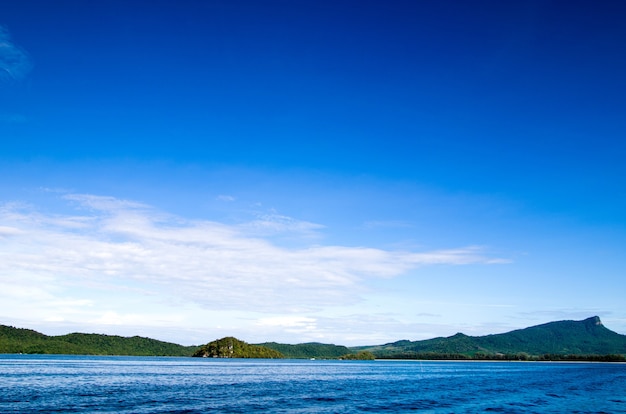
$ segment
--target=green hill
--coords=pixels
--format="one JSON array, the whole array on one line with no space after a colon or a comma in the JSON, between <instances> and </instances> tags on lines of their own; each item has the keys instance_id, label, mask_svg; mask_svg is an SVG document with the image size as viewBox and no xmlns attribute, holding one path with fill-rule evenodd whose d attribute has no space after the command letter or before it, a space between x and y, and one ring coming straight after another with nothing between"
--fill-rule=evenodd
<instances>
[{"instance_id":1,"label":"green hill","mask_svg":"<svg viewBox=\"0 0 626 414\"><path fill-rule=\"evenodd\" d=\"M140 336L127 337L93 334L72 333L67 335L54 337L58 340L74 345L79 348L95 350L98 354L119 355L158 356L191 356L198 346L191 346L187 347L172 343L160 341Z\"/></svg>"},{"instance_id":2,"label":"green hill","mask_svg":"<svg viewBox=\"0 0 626 414\"><path fill-rule=\"evenodd\" d=\"M451 337L430 339L421 341L401 341L377 346L352 348L355 350L366 350L372 352L377 358L426 358L430 357L457 358L495 358L499 356L516 357L541 356L553 359L561 357L611 355L615 357L626 356L626 336L618 334L606 328L597 316L580 321L566 321L552 322L506 333L474 337L459 333Z\"/></svg>"},{"instance_id":3,"label":"green hill","mask_svg":"<svg viewBox=\"0 0 626 414\"><path fill-rule=\"evenodd\" d=\"M249 344L232 337L226 337L211 342L199 348L193 355L195 357L231 358L265 358L280 359L285 357L280 352L263 346Z\"/></svg>"},{"instance_id":4,"label":"green hill","mask_svg":"<svg viewBox=\"0 0 626 414\"><path fill-rule=\"evenodd\" d=\"M517 352L521 349L530 354L550 353L555 354L626 354L626 336L618 334L606 328L602 323L599 317L595 316L582 321L565 321L548 323L503 334L489 335L478 338L479 345L487 349L503 353Z\"/></svg>"},{"instance_id":5,"label":"green hill","mask_svg":"<svg viewBox=\"0 0 626 414\"><path fill-rule=\"evenodd\" d=\"M0 325L0 353L52 354L106 355L166 356L190 356L199 348L195 346L187 347L175 344L137 336L131 337L112 336L108 335L74 333L61 336L47 336L35 331Z\"/></svg>"},{"instance_id":6,"label":"green hill","mask_svg":"<svg viewBox=\"0 0 626 414\"><path fill-rule=\"evenodd\" d=\"M292 345L288 344L282 344L274 342L269 342L265 343L257 344L277 351L284 355L287 358L299 359L303 358L307 359L311 358L322 359L336 359L351 353L350 349L344 346L340 346L331 344L324 344L315 342Z\"/></svg>"}]
</instances>

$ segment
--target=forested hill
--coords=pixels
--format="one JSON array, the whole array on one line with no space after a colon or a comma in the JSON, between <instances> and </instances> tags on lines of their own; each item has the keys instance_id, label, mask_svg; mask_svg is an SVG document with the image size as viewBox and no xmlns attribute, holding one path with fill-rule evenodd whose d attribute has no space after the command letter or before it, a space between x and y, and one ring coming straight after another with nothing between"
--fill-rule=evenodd
<instances>
[{"instance_id":1,"label":"forested hill","mask_svg":"<svg viewBox=\"0 0 626 414\"><path fill-rule=\"evenodd\" d=\"M75 333L59 336L47 336L36 331L0 325L0 353L58 354L97 355L125 355L148 356L190 356L199 348L195 346L188 347L138 336L128 337L94 334Z\"/></svg>"},{"instance_id":2,"label":"forested hill","mask_svg":"<svg viewBox=\"0 0 626 414\"><path fill-rule=\"evenodd\" d=\"M618 334L606 328L599 317L595 316L581 321L564 321L552 322L506 333L472 337L458 332L455 336L418 341L399 341L383 345L367 347L358 347L352 349L369 351L379 358L403 358L456 357L491 358L503 355L536 356L550 355L551 358L561 356L626 355L626 336Z\"/></svg>"},{"instance_id":3,"label":"forested hill","mask_svg":"<svg viewBox=\"0 0 626 414\"><path fill-rule=\"evenodd\" d=\"M257 344L277 351L284 355L287 358L307 358L330 359L336 359L351 354L352 351L347 347L330 344L324 344L315 342L298 344L297 345L283 344L272 342Z\"/></svg>"},{"instance_id":4,"label":"forested hill","mask_svg":"<svg viewBox=\"0 0 626 414\"><path fill-rule=\"evenodd\" d=\"M195 357L230 358L258 358L281 359L285 357L278 351L259 345L252 345L232 337L226 337L208 343L200 347L193 355Z\"/></svg>"}]
</instances>

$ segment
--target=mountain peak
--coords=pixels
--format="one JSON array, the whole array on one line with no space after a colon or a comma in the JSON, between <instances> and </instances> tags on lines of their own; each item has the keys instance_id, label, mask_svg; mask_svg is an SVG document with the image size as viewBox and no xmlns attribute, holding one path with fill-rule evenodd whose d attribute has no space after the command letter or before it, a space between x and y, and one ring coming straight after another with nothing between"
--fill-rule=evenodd
<instances>
[{"instance_id":1,"label":"mountain peak","mask_svg":"<svg viewBox=\"0 0 626 414\"><path fill-rule=\"evenodd\" d=\"M594 316L581 321L587 328L604 327L603 323L602 322L599 317L600 316Z\"/></svg>"},{"instance_id":2,"label":"mountain peak","mask_svg":"<svg viewBox=\"0 0 626 414\"><path fill-rule=\"evenodd\" d=\"M595 325L603 325L601 321L599 316L594 316L590 318L589 317L587 321L588 321L594 324Z\"/></svg>"}]
</instances>

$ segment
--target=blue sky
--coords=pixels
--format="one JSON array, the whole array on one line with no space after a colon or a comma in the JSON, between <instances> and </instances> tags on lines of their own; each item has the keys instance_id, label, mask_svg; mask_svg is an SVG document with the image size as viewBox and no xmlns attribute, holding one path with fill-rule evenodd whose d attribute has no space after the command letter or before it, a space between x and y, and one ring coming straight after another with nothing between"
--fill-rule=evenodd
<instances>
[{"instance_id":1,"label":"blue sky","mask_svg":"<svg viewBox=\"0 0 626 414\"><path fill-rule=\"evenodd\" d=\"M75 331L148 336L185 344L199 344L230 334L252 343L270 340L292 343L315 341L359 345L451 335L459 331L472 335L496 333L555 320L600 316L607 327L626 335L626 182L626 76L626 6L623 2L543 1L394 1L390 2L316 1L0 1L0 323L60 334Z\"/></svg>"}]
</instances>

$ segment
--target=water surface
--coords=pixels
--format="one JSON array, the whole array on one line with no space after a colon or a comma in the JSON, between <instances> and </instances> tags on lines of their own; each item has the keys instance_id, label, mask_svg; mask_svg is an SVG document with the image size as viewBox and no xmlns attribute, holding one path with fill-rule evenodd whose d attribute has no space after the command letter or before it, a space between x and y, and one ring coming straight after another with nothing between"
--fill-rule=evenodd
<instances>
[{"instance_id":1,"label":"water surface","mask_svg":"<svg viewBox=\"0 0 626 414\"><path fill-rule=\"evenodd\" d=\"M153 357L34 356L26 355L0 355L0 413L46 412L177 413L200 413L207 412L236 413L261 412L294 413L426 412L435 413L471 412L542 413L626 413L626 364L612 363L457 362L415 361L337 361L210 359Z\"/></svg>"}]
</instances>

